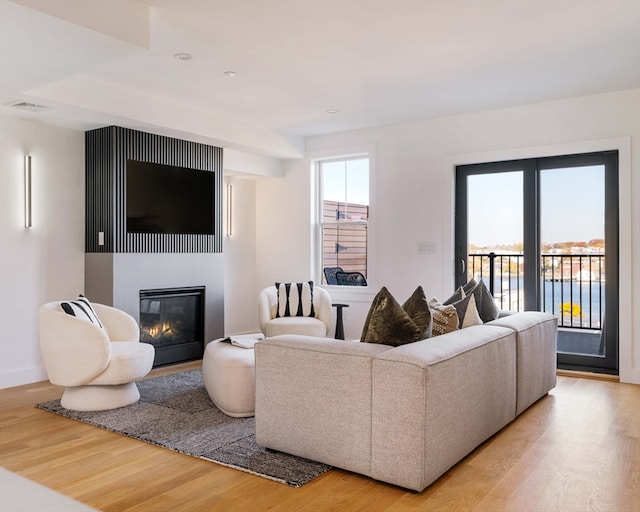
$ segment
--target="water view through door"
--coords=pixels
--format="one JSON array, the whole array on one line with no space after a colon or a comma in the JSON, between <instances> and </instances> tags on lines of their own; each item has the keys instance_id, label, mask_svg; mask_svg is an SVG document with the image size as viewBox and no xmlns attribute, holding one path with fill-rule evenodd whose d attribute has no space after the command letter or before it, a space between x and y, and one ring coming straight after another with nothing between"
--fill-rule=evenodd
<instances>
[{"instance_id":1,"label":"water view through door","mask_svg":"<svg viewBox=\"0 0 640 512\"><path fill-rule=\"evenodd\" d=\"M548 312L558 317L558 363L560 367L617 373L617 153L604 153L484 164L458 167L456 173L456 283L462 284L472 277L485 280L500 308L516 311L535 310Z\"/></svg>"}]
</instances>

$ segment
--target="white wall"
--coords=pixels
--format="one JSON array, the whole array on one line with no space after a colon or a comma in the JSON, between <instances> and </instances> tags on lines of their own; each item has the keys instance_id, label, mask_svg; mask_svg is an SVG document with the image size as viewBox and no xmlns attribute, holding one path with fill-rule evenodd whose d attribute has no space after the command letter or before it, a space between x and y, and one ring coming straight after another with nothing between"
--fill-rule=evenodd
<instances>
[{"instance_id":1,"label":"white wall","mask_svg":"<svg viewBox=\"0 0 640 512\"><path fill-rule=\"evenodd\" d=\"M307 139L307 156L334 151L339 154L349 147L374 146L376 160L372 199L372 217L375 224L375 239L370 246L376 258L370 279L374 291L384 284L402 302L420 283L429 296L447 297L453 290L453 177L456 164L613 149L620 149L620 251L621 255L620 372L622 381L640 383L640 275L640 89L566 100L322 136ZM292 280L310 277L311 257L309 227L312 179L308 159L289 163L284 178L258 182L256 191L257 223L258 281L263 284L286 277ZM366 314L368 296L342 299L353 306L345 311L347 337L358 337ZM437 249L433 254L417 254L416 242L434 241Z\"/></svg>"},{"instance_id":2,"label":"white wall","mask_svg":"<svg viewBox=\"0 0 640 512\"><path fill-rule=\"evenodd\" d=\"M256 181L256 238L257 266L256 279L259 290L278 282L305 280L311 279L310 247L311 241L311 197L310 168L307 160L286 161L282 178Z\"/></svg>"},{"instance_id":3,"label":"white wall","mask_svg":"<svg viewBox=\"0 0 640 512\"><path fill-rule=\"evenodd\" d=\"M225 206L224 241L224 266L225 270L224 289L225 335L254 332L259 330L257 316L257 299L259 288L256 282L256 209L255 190L256 186L254 180L235 177L226 177L224 199ZM231 216L232 224L231 237L227 232L227 193L229 184L232 186Z\"/></svg>"},{"instance_id":4,"label":"white wall","mask_svg":"<svg viewBox=\"0 0 640 512\"><path fill-rule=\"evenodd\" d=\"M84 132L55 127L1 115L0 128L0 388L8 387L47 379L39 349L37 315L38 307L45 302L62 298L73 298L84 289ZM32 155L33 228L25 228L23 211L23 157L26 153Z\"/></svg>"}]
</instances>

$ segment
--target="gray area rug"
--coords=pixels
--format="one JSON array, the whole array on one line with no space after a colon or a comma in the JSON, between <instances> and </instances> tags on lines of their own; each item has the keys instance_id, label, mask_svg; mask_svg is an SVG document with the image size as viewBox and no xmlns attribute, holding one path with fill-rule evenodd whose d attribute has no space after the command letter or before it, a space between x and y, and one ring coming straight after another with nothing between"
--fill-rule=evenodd
<instances>
[{"instance_id":1,"label":"gray area rug","mask_svg":"<svg viewBox=\"0 0 640 512\"><path fill-rule=\"evenodd\" d=\"M232 418L221 412L210 399L204 386L201 370L197 369L170 375L158 377L138 382L141 398L137 403L113 410L92 412L70 411L60 406L60 399L37 404L38 408L182 453L231 467L295 487L299 487L329 470L330 466L283 453L267 450L256 444L254 418Z\"/></svg>"}]
</instances>

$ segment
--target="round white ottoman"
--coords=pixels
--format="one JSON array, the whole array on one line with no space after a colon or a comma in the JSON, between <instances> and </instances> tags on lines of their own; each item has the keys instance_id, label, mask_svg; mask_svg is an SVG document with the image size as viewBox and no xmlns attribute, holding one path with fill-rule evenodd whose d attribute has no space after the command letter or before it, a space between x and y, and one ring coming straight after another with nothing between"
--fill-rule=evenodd
<instances>
[{"instance_id":1,"label":"round white ottoman","mask_svg":"<svg viewBox=\"0 0 640 512\"><path fill-rule=\"evenodd\" d=\"M207 345L203 358L202 371L205 387L212 401L224 413L233 417L246 417L254 415L255 407L255 363L254 350L234 346L230 343L219 340L214 340Z\"/></svg>"}]
</instances>

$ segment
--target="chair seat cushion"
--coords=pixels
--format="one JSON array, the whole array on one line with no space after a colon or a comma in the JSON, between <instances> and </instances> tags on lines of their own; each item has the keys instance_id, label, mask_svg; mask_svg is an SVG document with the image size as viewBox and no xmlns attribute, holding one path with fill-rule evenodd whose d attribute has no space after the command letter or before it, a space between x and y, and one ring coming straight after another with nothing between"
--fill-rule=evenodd
<instances>
[{"instance_id":1,"label":"chair seat cushion","mask_svg":"<svg viewBox=\"0 0 640 512\"><path fill-rule=\"evenodd\" d=\"M140 342L111 342L111 358L106 370L92 381L87 383L89 385L113 385L131 382L136 380L140 380L148 374L152 367L155 353L153 346L149 344Z\"/></svg>"},{"instance_id":2,"label":"chair seat cushion","mask_svg":"<svg viewBox=\"0 0 640 512\"><path fill-rule=\"evenodd\" d=\"M319 319L311 317L280 317L273 319L266 323L265 328L266 332L264 333L267 337L271 337L284 334L295 334L321 337L325 337L327 333L326 325Z\"/></svg>"}]
</instances>

